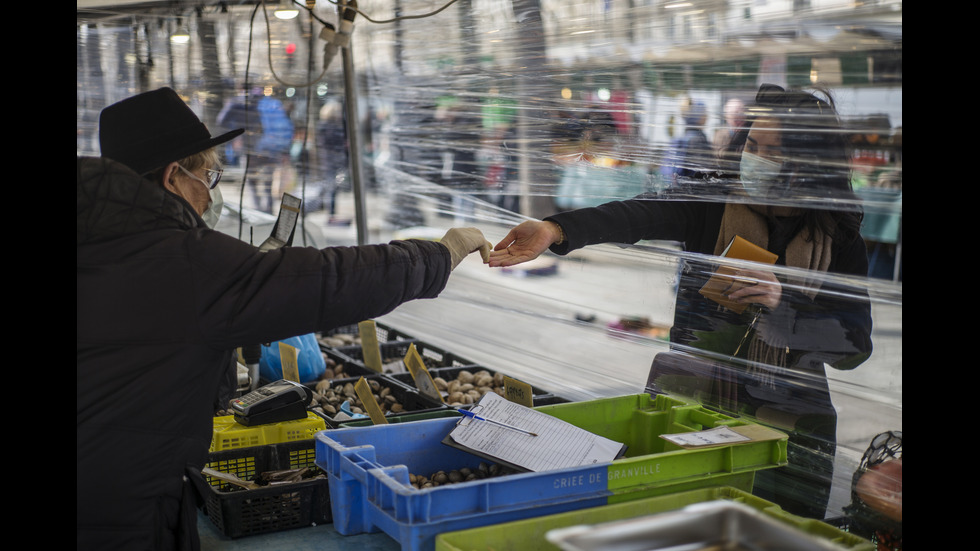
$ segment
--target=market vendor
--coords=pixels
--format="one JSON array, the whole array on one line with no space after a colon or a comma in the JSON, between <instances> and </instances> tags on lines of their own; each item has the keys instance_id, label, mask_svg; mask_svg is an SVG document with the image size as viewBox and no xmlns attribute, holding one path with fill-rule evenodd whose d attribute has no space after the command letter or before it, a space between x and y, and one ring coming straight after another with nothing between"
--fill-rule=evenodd
<instances>
[{"instance_id":1,"label":"market vendor","mask_svg":"<svg viewBox=\"0 0 980 551\"><path fill-rule=\"evenodd\" d=\"M241 135L240 129L214 137L173 89L163 88L131 97L103 109L100 119L101 158L77 158L76 391L77 426L76 511L77 549L193 549L198 548L196 494L184 472L204 467L212 437L212 424L220 384L231 370L235 348L335 328L386 314L405 301L439 296L454 268L470 253L480 249L485 261L490 245L476 228L453 228L439 242L410 240L355 247L306 248L286 247L268 252L212 229L221 208L217 185L221 172L215 148Z\"/></svg>"},{"instance_id":2,"label":"market vendor","mask_svg":"<svg viewBox=\"0 0 980 551\"><path fill-rule=\"evenodd\" d=\"M836 441L836 414L826 380L825 364L838 369L853 369L867 359L872 351L870 305L865 293L839 285L828 273L865 278L868 264L865 244L860 234L861 214L850 185L847 144L832 98L763 84L744 126L732 141L732 149L740 159L739 174L697 179L660 193L557 214L540 221L527 221L512 229L491 254L489 266L509 266L530 260L548 250L560 255L597 243L635 243L641 240L668 240L682 243L685 252L705 255L704 261L691 256L684 259L669 342L678 360L662 372L655 361L650 379L663 392L683 394L690 388L709 391L696 393L716 408L751 417L789 432L789 467L758 473L755 492L797 514L822 518L829 498ZM741 288L729 288L728 298L746 307L741 313L708 299L699 292L716 267L714 262L736 234L779 256L775 264L801 270L805 277L777 276L769 269L738 269ZM724 191L724 200L706 196L707 189ZM716 380L699 381L695 373L712 373Z\"/></svg>"}]
</instances>

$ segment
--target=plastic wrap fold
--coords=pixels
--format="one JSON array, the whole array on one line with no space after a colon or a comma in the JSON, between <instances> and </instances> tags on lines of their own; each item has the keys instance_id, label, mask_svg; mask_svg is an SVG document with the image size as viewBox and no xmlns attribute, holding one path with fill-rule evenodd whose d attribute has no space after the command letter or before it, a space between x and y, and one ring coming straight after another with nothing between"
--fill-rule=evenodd
<instances>
[{"instance_id":1,"label":"plastic wrap fold","mask_svg":"<svg viewBox=\"0 0 980 551\"><path fill-rule=\"evenodd\" d=\"M229 230L248 240L248 227L256 221L249 208L275 214L278 197L285 191L304 198L304 234L324 235L321 245L440 235L450 226L479 226L492 243L523 221L553 217L573 225L564 228L572 251L555 245L531 262L498 268L463 262L440 299L403 305L384 321L448 349L571 399L627 394L643 390L681 395L791 432L790 466L756 484L783 505L817 517L840 515L863 450L877 433L902 429L902 2L747 0L363 0L357 3L297 2L295 19L277 19L274 2L149 2L133 10L123 3L77 2L77 154L98 155L98 112L107 105L144 90L170 85L181 94L213 132L242 127L249 131L223 150L225 201L253 216ZM723 266L737 273L742 286L768 286L767 303L751 302L741 314L696 292ZM727 236L753 234L779 259L773 264L722 256ZM186 42L171 39L185 28Z\"/></svg>"}]
</instances>

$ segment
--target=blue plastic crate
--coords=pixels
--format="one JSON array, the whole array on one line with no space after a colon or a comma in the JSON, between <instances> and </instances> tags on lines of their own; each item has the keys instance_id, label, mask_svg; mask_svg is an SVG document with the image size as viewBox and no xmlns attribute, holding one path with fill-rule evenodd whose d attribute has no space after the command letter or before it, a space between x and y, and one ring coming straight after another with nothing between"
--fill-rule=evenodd
<instances>
[{"instance_id":1,"label":"blue plastic crate","mask_svg":"<svg viewBox=\"0 0 980 551\"><path fill-rule=\"evenodd\" d=\"M460 530L703 487L725 485L751 491L755 471L786 464L786 439L692 450L678 449L654 434L685 432L727 424L749 424L669 397L642 395L537 408L540 412L556 408L557 417L597 433L588 423L606 423L609 419L649 428L619 431L636 437L618 438L634 450L625 458L604 464L542 472L521 473L419 490L411 486L408 475L480 466L481 457L441 443L456 423L456 418L433 419L383 426L353 427L316 434L316 464L328 474L334 527L342 535L382 531L401 543L403 551L433 550L438 533ZM624 409L631 410L618 415L599 415L595 412Z\"/></svg>"}]
</instances>

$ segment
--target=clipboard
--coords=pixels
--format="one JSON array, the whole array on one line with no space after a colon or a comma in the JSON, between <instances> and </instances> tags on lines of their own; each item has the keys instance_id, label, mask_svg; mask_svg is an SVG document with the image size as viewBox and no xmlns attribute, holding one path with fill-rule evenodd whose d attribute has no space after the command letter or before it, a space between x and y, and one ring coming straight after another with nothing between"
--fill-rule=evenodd
<instances>
[{"instance_id":1,"label":"clipboard","mask_svg":"<svg viewBox=\"0 0 980 551\"><path fill-rule=\"evenodd\" d=\"M741 313L750 305L729 300L726 295L743 287L752 282L739 279L736 275L739 269L729 266L720 266L702 287L699 292L703 296L737 313ZM721 257L752 261L771 265L775 264L779 256L737 235L732 238Z\"/></svg>"},{"instance_id":2,"label":"clipboard","mask_svg":"<svg viewBox=\"0 0 980 551\"><path fill-rule=\"evenodd\" d=\"M484 395L470 410L479 415L523 429L533 431L538 436L532 436L487 422L463 416L441 443L472 453L489 461L503 465L519 472L534 472L584 466L609 462L624 456L627 448L626 444L614 441L575 426L567 422L508 400L493 392Z\"/></svg>"}]
</instances>

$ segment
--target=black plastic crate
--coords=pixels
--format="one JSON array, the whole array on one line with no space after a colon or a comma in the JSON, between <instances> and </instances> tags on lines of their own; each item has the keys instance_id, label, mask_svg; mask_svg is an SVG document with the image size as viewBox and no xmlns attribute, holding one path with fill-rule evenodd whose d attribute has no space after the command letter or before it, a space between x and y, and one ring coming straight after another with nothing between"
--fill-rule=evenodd
<instances>
[{"instance_id":1,"label":"black plastic crate","mask_svg":"<svg viewBox=\"0 0 980 551\"><path fill-rule=\"evenodd\" d=\"M403 341L404 340L413 340L413 337L385 324L375 322L377 339L379 343ZM348 335L354 337L360 336L359 324L354 324L336 328L329 331L323 332L317 335L321 348L340 348L336 346L329 346L319 339L323 337L330 337L340 335Z\"/></svg>"},{"instance_id":2,"label":"black plastic crate","mask_svg":"<svg viewBox=\"0 0 980 551\"><path fill-rule=\"evenodd\" d=\"M260 473L310 467L317 477L294 482L266 486L256 489L244 489L215 477L210 477L198 472L191 472L191 477L204 499L202 510L224 535L231 538L237 538L327 523L332 520L327 476L315 464L315 445L313 439L227 450L210 453L206 467L224 473L232 474L243 480L255 481Z\"/></svg>"},{"instance_id":3,"label":"black plastic crate","mask_svg":"<svg viewBox=\"0 0 980 551\"><path fill-rule=\"evenodd\" d=\"M333 361L336 366L340 366L342 370L341 374L325 378L326 372L320 378L303 384L312 388L320 381L325 379L330 381L362 376L372 376L378 373L368 368L361 362L351 358L335 349L321 348L321 353L328 359ZM259 382L259 386L264 386L274 382L262 377Z\"/></svg>"},{"instance_id":4,"label":"black plastic crate","mask_svg":"<svg viewBox=\"0 0 980 551\"><path fill-rule=\"evenodd\" d=\"M414 344L427 369L446 367L453 367L474 366L473 362L443 349L418 340L383 343L378 343L383 364L403 359L408 352L410 345ZM337 352L350 358L364 365L364 356L360 346L338 348Z\"/></svg>"},{"instance_id":5,"label":"black plastic crate","mask_svg":"<svg viewBox=\"0 0 980 551\"><path fill-rule=\"evenodd\" d=\"M499 372L481 366L473 365L465 365L467 366L429 368L429 373L433 378L440 377L449 382L458 378L459 374L464 370L474 374L481 371L486 371L491 375L495 375ZM533 386L532 387L532 406L537 406L561 403L569 401L556 395L549 391ZM391 377L408 386L414 388L415 384L411 374L406 373L390 374Z\"/></svg>"},{"instance_id":6,"label":"black plastic crate","mask_svg":"<svg viewBox=\"0 0 980 551\"><path fill-rule=\"evenodd\" d=\"M555 394L547 394L543 395L537 395L533 396L533 406L535 407L555 404L566 403L570 402L571 400Z\"/></svg>"},{"instance_id":7,"label":"black plastic crate","mask_svg":"<svg viewBox=\"0 0 980 551\"><path fill-rule=\"evenodd\" d=\"M353 358L339 349L320 349L327 359L334 362L335 366L339 366L342 371L341 375L329 378L332 380L349 378L363 376L377 375L378 373L369 368L360 360Z\"/></svg>"},{"instance_id":8,"label":"black plastic crate","mask_svg":"<svg viewBox=\"0 0 980 551\"><path fill-rule=\"evenodd\" d=\"M426 397L415 389L408 386L388 375L373 373L375 374L362 376L370 383L375 380L381 387L386 387L402 406L403 410L399 412L387 412L385 418L448 409L447 405ZM324 417L326 424L331 428L336 428L348 419L338 420L330 414L314 407L313 411ZM361 377L355 377L346 379L335 379L330 381L331 387L343 386L348 383L356 384ZM315 388L316 383L307 383L308 388Z\"/></svg>"}]
</instances>

